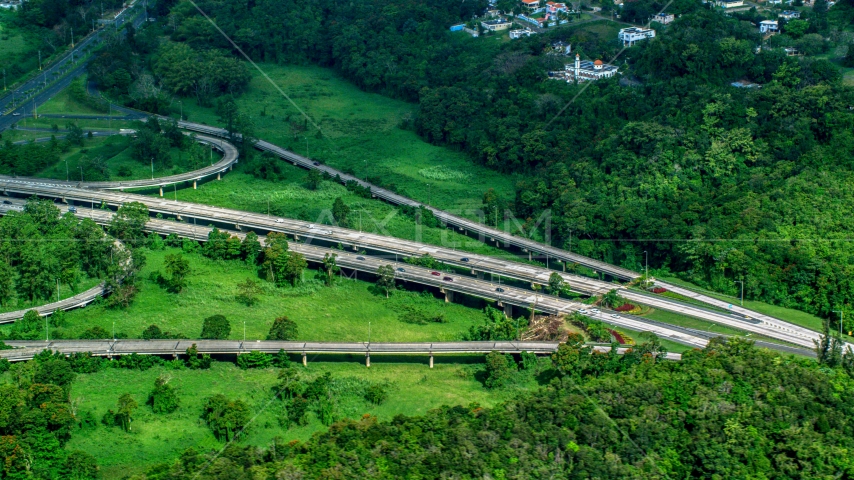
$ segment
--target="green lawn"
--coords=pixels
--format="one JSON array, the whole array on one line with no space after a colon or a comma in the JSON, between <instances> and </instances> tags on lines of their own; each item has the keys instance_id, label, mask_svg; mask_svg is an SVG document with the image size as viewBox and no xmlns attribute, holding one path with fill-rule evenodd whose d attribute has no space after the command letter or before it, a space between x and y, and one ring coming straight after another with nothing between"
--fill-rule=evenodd
<instances>
[{"instance_id":1,"label":"green lawn","mask_svg":"<svg viewBox=\"0 0 854 480\"><path fill-rule=\"evenodd\" d=\"M241 444L268 447L275 438L306 440L312 433L327 429L311 415L308 425L285 430L276 420L282 404L273 398L278 373L277 369L241 370L228 362L215 362L208 371L174 370L159 367L144 371L108 369L99 373L78 375L69 395L78 403L78 412L92 412L98 420L110 408L114 409L119 395L130 392L141 406L136 412L132 432L126 433L119 428L100 425L91 430L75 430L65 449L86 451L97 457L104 479L122 478L142 472L153 464L173 461L187 448L194 447L201 451L218 450L223 446L199 419L204 401L207 397L219 393L246 401L256 416ZM522 377L520 383L494 391L486 390L474 376L481 366L476 364L443 363L442 357L436 357L435 369L428 369L426 357L400 358L385 361L376 355L369 370L361 357L344 358L334 363L310 361L307 368L298 367L301 374L309 378L331 371L339 393L336 407L340 416L357 419L364 414L376 415L380 420L390 420L397 414L418 415L442 405L467 405L476 402L483 406L493 406L537 385L531 376ZM154 415L145 403L155 379L162 374L169 375L180 396L180 408L172 414ZM380 406L370 404L353 392L352 386L367 382L390 383L390 397ZM471 358L472 362L481 362L482 358Z\"/></svg>"},{"instance_id":2,"label":"green lawn","mask_svg":"<svg viewBox=\"0 0 854 480\"><path fill-rule=\"evenodd\" d=\"M257 305L249 308L235 299L236 283L255 276L255 270L238 261L214 261L197 254L188 254L192 271L188 278L188 286L179 294L168 293L148 278L152 272L163 271L164 255L178 252L177 248L148 252L146 265L141 273L140 292L128 310L112 310L98 304L68 312L68 326L54 333L57 338L76 338L86 329L97 325L111 333L114 323L116 331L137 339L148 325L156 324L162 329L191 338L199 337L203 318L222 313L231 321L231 339L242 339L244 321L247 339L265 339L275 317L286 316L298 323L300 340L357 342L367 340L370 321L371 340L380 342L433 341L455 341L471 326L482 321L481 304L479 300L471 300L472 307L454 303L446 303L428 293L400 290L393 293L390 299L371 293L372 283L342 279L332 289L312 281L316 271L306 270L306 284L296 288L276 288L264 281L264 293ZM432 316L443 314L446 323L410 324L399 320L404 306L414 308Z\"/></svg>"},{"instance_id":3,"label":"green lawn","mask_svg":"<svg viewBox=\"0 0 854 480\"><path fill-rule=\"evenodd\" d=\"M480 208L484 191L493 188L509 199L514 195L512 176L502 175L472 162L463 153L425 143L414 132L399 128L402 122L412 119L416 106L375 94L363 92L328 69L317 67L286 66L270 64L258 65L311 120L305 120L298 110L263 77L255 71L247 93L237 99L241 108L250 115L255 124L258 137L301 154L305 154L360 177L380 177L385 184L395 184L398 191L418 200L457 213L473 215L466 210ZM193 99L187 98L183 104L183 111L188 120L215 125L222 125L213 109L198 107ZM312 123L316 124L324 134L319 134Z\"/></svg>"},{"instance_id":4,"label":"green lawn","mask_svg":"<svg viewBox=\"0 0 854 480\"><path fill-rule=\"evenodd\" d=\"M91 139L84 139L83 147L72 147L68 152L61 155L59 162L41 172L37 176L47 178L66 179L67 171L72 180L80 180L80 175L79 167L81 162L87 162L97 158L101 158L109 170L110 180L133 180L150 178L152 174L151 164L141 162L131 157L131 137L115 135L107 137L95 137ZM171 148L170 153L173 165L171 168L165 168L162 162L155 162L153 175L157 177L183 173L191 169L187 164L188 154L176 148ZM211 150L210 162L217 162L222 156ZM129 171L129 175L122 176L118 174L122 166Z\"/></svg>"},{"instance_id":5,"label":"green lawn","mask_svg":"<svg viewBox=\"0 0 854 480\"><path fill-rule=\"evenodd\" d=\"M107 114L93 109L72 99L68 92L68 89L64 89L38 108L39 114L69 114L94 115L103 116ZM113 110L112 114L115 116L122 116L124 115Z\"/></svg>"}]
</instances>

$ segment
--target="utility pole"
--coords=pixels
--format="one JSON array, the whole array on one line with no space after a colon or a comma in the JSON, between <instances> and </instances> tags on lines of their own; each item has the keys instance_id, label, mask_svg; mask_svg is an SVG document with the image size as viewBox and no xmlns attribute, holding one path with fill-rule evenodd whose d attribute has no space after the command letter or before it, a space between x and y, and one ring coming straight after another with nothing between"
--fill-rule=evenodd
<instances>
[{"instance_id":1,"label":"utility pole","mask_svg":"<svg viewBox=\"0 0 854 480\"><path fill-rule=\"evenodd\" d=\"M645 257L645 286L648 286L649 282L648 271L648 251L644 251Z\"/></svg>"},{"instance_id":2,"label":"utility pole","mask_svg":"<svg viewBox=\"0 0 854 480\"><path fill-rule=\"evenodd\" d=\"M246 322L244 319L243 324L243 334L244 332L243 339L244 344L246 341Z\"/></svg>"},{"instance_id":3,"label":"utility pole","mask_svg":"<svg viewBox=\"0 0 854 480\"><path fill-rule=\"evenodd\" d=\"M81 182L83 182L83 173L82 166L79 166L81 175Z\"/></svg>"},{"instance_id":4,"label":"utility pole","mask_svg":"<svg viewBox=\"0 0 854 480\"><path fill-rule=\"evenodd\" d=\"M41 59L41 54L40 50L38 50L39 62L39 70L42 70Z\"/></svg>"},{"instance_id":5,"label":"utility pole","mask_svg":"<svg viewBox=\"0 0 854 480\"><path fill-rule=\"evenodd\" d=\"M839 324L839 331L840 337L842 334L842 328L844 316L844 312L841 308L840 310L834 310L831 312L838 313L839 313L840 317Z\"/></svg>"},{"instance_id":6,"label":"utility pole","mask_svg":"<svg viewBox=\"0 0 854 480\"><path fill-rule=\"evenodd\" d=\"M74 42L73 31L73 27L70 27L71 35L71 45L73 49L74 47Z\"/></svg>"},{"instance_id":7,"label":"utility pole","mask_svg":"<svg viewBox=\"0 0 854 480\"><path fill-rule=\"evenodd\" d=\"M153 157L151 157L151 177L152 181L154 179L153 172Z\"/></svg>"},{"instance_id":8,"label":"utility pole","mask_svg":"<svg viewBox=\"0 0 854 480\"><path fill-rule=\"evenodd\" d=\"M69 181L69 174L68 161L66 157L65 161L66 171L66 181Z\"/></svg>"},{"instance_id":9,"label":"utility pole","mask_svg":"<svg viewBox=\"0 0 854 480\"><path fill-rule=\"evenodd\" d=\"M741 284L741 286L740 305L743 306L743 296L744 286L744 282L743 280L734 281Z\"/></svg>"},{"instance_id":10,"label":"utility pole","mask_svg":"<svg viewBox=\"0 0 854 480\"><path fill-rule=\"evenodd\" d=\"M8 90L7 89L6 80L6 71L4 67L3 71L4 81L4 91Z\"/></svg>"},{"instance_id":11,"label":"utility pole","mask_svg":"<svg viewBox=\"0 0 854 480\"><path fill-rule=\"evenodd\" d=\"M309 144L307 136L303 136L306 141L306 157L310 159L310 155Z\"/></svg>"}]
</instances>

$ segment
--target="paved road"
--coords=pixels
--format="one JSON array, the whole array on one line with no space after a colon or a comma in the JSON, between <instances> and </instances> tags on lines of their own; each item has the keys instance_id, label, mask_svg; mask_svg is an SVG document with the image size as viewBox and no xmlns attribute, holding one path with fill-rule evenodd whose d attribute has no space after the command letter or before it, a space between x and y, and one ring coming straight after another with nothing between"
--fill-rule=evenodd
<instances>
[{"instance_id":1,"label":"paved road","mask_svg":"<svg viewBox=\"0 0 854 480\"><path fill-rule=\"evenodd\" d=\"M314 225L303 221L270 217L264 215L223 208L117 192L99 191L69 187L62 182L40 179L21 180L0 177L0 187L3 191L28 196L32 194L62 199L86 206L104 203L115 206L134 201L146 204L152 213L159 213L206 225L210 223L233 226L262 232L273 231L288 233L296 239L308 239L313 242L340 244L356 251L366 248L390 255L418 256L428 253L437 258L470 268L475 275L479 272L492 273L513 278L527 279L537 283L546 283L551 272L543 268L468 254L469 262L462 262L459 252L451 251L450 256L446 249L404 240L329 226ZM812 348L816 332L804 333L788 329L772 330L763 324L756 324L696 307L681 305L673 306L665 297L644 297L645 303L705 318L712 318L715 322L808 348ZM525 300L524 306L529 306L534 299L527 290L531 300ZM580 277L578 285L593 280ZM629 297L637 293L627 290L621 290ZM623 326L627 328L645 330L642 326ZM575 280L568 276L571 285ZM87 208L80 208L81 212L85 212Z\"/></svg>"},{"instance_id":2,"label":"paved road","mask_svg":"<svg viewBox=\"0 0 854 480\"><path fill-rule=\"evenodd\" d=\"M150 179L117 181L104 181L94 182L68 181L31 177L13 177L16 181L27 183L40 183L49 182L50 184L70 187L107 190L119 190L141 188L161 187L161 195L163 186L188 182L195 182L215 175L219 178L221 174L231 169L239 161L238 152L234 145L215 137L195 134L195 139L200 143L210 146L211 149L215 149L222 153L222 158L218 161L195 171L163 177L154 177ZM93 132L93 136L101 136L116 135L112 132ZM50 137L35 140L38 141L49 141ZM24 140L15 143L26 143L30 140Z\"/></svg>"},{"instance_id":3,"label":"paved road","mask_svg":"<svg viewBox=\"0 0 854 480\"><path fill-rule=\"evenodd\" d=\"M541 354L549 354L557 350L559 342L450 342L420 343L367 343L275 341L193 340L148 340L129 339L125 340L70 340L38 341L5 341L16 349L0 351L0 357L13 361L29 360L46 349L65 354L90 352L93 356L112 357L135 353L145 355L185 355L187 349L196 344L199 354L238 354L256 351L275 354L281 350L294 354L302 354L304 363L308 354L360 354L368 357L372 355L409 355L414 354L429 355L432 368L432 356L443 354L485 354L495 351L506 353L516 353L527 352ZM681 360L681 354L669 353L665 358L669 360ZM607 352L611 347L595 346L594 351ZM624 354L629 348L619 348L617 353Z\"/></svg>"},{"instance_id":4,"label":"paved road","mask_svg":"<svg viewBox=\"0 0 854 480\"><path fill-rule=\"evenodd\" d=\"M70 85L74 79L85 72L88 62L79 60L85 55L84 51L95 47L100 43L104 28L97 31L75 46L74 50L47 68L39 75L0 98L0 131L4 130L28 115L32 116L35 108L39 106ZM138 12L138 7L134 9L126 9L117 18L117 24L121 25ZM145 15L141 14L133 18L133 25L138 28L145 20ZM43 88L45 81L49 83L64 72L65 76L61 79L46 89Z\"/></svg>"}]
</instances>

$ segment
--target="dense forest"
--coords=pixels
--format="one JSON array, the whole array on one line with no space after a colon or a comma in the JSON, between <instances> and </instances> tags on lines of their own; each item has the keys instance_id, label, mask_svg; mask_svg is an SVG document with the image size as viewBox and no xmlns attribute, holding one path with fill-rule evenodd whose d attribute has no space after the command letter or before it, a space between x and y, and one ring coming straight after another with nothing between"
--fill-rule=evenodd
<instances>
[{"instance_id":1,"label":"dense forest","mask_svg":"<svg viewBox=\"0 0 854 480\"><path fill-rule=\"evenodd\" d=\"M651 266L723 292L735 293L738 280L745 280L745 296L827 316L837 306L852 303L852 245L845 240L851 229L851 160L854 149L854 89L842 85L839 70L830 59L786 56L781 48L762 44L757 28L745 18L730 18L694 2L677 2L668 8L682 17L659 32L657 38L626 50L618 60L622 75L592 84L575 85L547 80L547 71L561 69L566 60L549 53L552 40L567 40L582 57L612 59L622 48L618 41L571 25L504 44L450 33L446 27L483 10L485 2L401 2L396 0L279 2L262 0L243 3L204 0L198 4L252 60L328 65L361 88L420 104L417 119L410 125L426 140L468 152L474 160L501 171L528 172L527 180L519 182L515 198L492 199L533 230L543 212L552 214L551 243L597 258L638 270L647 249ZM186 71L205 71L205 62L238 52L188 2L174 6L163 33L173 40L161 46L147 38L140 57L107 53L114 62L147 62L149 70L134 68L125 92L137 106L167 104L168 93L196 96L202 105L240 93L247 77L236 64L217 74L190 76L164 61L179 54L199 63L185 62ZM826 3L817 2L807 28L791 29L779 37L810 44L826 34L839 39L840 26L829 21ZM835 4L836 18L850 22L851 0ZM761 89L740 89L729 85L738 79L761 83ZM655 2L637 2L629 9L656 8Z\"/></svg>"}]
</instances>

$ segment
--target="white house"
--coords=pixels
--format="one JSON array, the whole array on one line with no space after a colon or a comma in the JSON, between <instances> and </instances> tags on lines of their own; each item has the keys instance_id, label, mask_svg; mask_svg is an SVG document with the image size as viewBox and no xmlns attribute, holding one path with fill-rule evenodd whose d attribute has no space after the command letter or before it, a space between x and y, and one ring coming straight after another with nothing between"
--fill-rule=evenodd
<instances>
[{"instance_id":1,"label":"white house","mask_svg":"<svg viewBox=\"0 0 854 480\"><path fill-rule=\"evenodd\" d=\"M726 9L740 7L744 6L744 0L716 0L715 4Z\"/></svg>"},{"instance_id":2,"label":"white house","mask_svg":"<svg viewBox=\"0 0 854 480\"><path fill-rule=\"evenodd\" d=\"M767 33L771 34L779 32L778 21L766 20L761 21L759 26L760 32L764 34Z\"/></svg>"},{"instance_id":3,"label":"white house","mask_svg":"<svg viewBox=\"0 0 854 480\"><path fill-rule=\"evenodd\" d=\"M670 23L675 20L675 16L672 14L662 13L657 14L652 17L651 21L657 22L666 25Z\"/></svg>"},{"instance_id":4,"label":"white house","mask_svg":"<svg viewBox=\"0 0 854 480\"><path fill-rule=\"evenodd\" d=\"M535 12L539 10L540 8L540 4L539 0L521 0L522 6L528 10L530 12Z\"/></svg>"},{"instance_id":5,"label":"white house","mask_svg":"<svg viewBox=\"0 0 854 480\"><path fill-rule=\"evenodd\" d=\"M535 33L531 30L527 28L523 29L510 30L509 34L510 39L516 39L520 38L524 36L529 36Z\"/></svg>"},{"instance_id":6,"label":"white house","mask_svg":"<svg viewBox=\"0 0 854 480\"><path fill-rule=\"evenodd\" d=\"M624 46L633 46L636 42L650 38L655 38L655 31L652 29L640 27L631 27L622 29L619 31L618 38L622 41Z\"/></svg>"},{"instance_id":7,"label":"white house","mask_svg":"<svg viewBox=\"0 0 854 480\"><path fill-rule=\"evenodd\" d=\"M554 15L560 12L566 13L570 11L566 4L549 1L546 4L546 12L549 14Z\"/></svg>"},{"instance_id":8,"label":"white house","mask_svg":"<svg viewBox=\"0 0 854 480\"><path fill-rule=\"evenodd\" d=\"M795 19L799 19L800 17L800 12L796 11L784 11L778 14L778 18L783 18L788 20Z\"/></svg>"},{"instance_id":9,"label":"white house","mask_svg":"<svg viewBox=\"0 0 854 480\"><path fill-rule=\"evenodd\" d=\"M495 19L497 20L492 20L481 22L481 26L486 30L491 31L501 31L509 29L511 25L511 22L505 19Z\"/></svg>"},{"instance_id":10,"label":"white house","mask_svg":"<svg viewBox=\"0 0 854 480\"><path fill-rule=\"evenodd\" d=\"M589 81L593 81L614 76L618 72L618 67L604 64L601 60L589 61L590 60L581 61L580 57L577 53L574 64L565 66L566 76L567 81L575 81L580 82Z\"/></svg>"}]
</instances>

